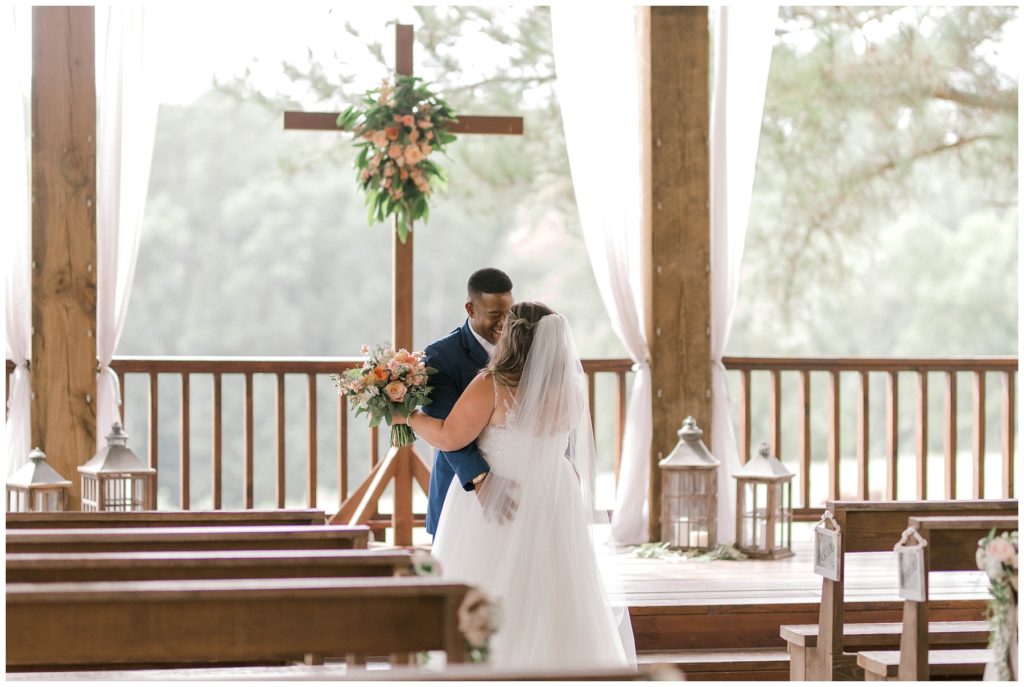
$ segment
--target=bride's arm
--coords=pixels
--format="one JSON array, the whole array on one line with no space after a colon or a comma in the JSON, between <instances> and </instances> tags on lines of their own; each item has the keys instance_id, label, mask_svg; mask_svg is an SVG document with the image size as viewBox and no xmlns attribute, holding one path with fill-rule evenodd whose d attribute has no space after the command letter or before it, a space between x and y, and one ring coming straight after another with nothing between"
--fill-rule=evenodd
<instances>
[{"instance_id":1,"label":"bride's arm","mask_svg":"<svg viewBox=\"0 0 1024 687\"><path fill-rule=\"evenodd\" d=\"M473 380L460 397L446 419L433 418L419 410L415 411L408 417L407 421L414 431L433 446L443 451L456 451L469 444L481 433L491 417L494 405L494 395L492 383L484 374L480 374Z\"/></svg>"}]
</instances>

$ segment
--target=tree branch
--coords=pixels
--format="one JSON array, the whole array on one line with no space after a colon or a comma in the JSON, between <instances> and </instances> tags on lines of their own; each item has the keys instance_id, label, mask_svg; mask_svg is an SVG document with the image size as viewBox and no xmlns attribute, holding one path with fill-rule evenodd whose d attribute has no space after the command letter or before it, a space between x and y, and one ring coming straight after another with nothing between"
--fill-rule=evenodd
<instances>
[{"instance_id":1,"label":"tree branch","mask_svg":"<svg viewBox=\"0 0 1024 687\"><path fill-rule=\"evenodd\" d=\"M1018 93L1016 89L996 97L988 97L959 90L944 84L931 93L931 97L985 110L1017 114L1018 109Z\"/></svg>"}]
</instances>

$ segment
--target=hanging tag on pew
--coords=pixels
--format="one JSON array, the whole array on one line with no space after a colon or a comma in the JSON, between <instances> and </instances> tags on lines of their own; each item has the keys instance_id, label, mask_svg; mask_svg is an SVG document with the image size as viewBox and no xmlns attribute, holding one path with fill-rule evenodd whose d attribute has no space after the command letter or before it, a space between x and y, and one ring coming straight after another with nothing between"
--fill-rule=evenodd
<instances>
[{"instance_id":1,"label":"hanging tag on pew","mask_svg":"<svg viewBox=\"0 0 1024 687\"><path fill-rule=\"evenodd\" d=\"M900 540L894 548L897 558L897 563L899 582L899 596L902 600L921 602L926 601L926 573L924 559L924 548L928 542L922 538L915 528L908 528L902 535Z\"/></svg>"},{"instance_id":2,"label":"hanging tag on pew","mask_svg":"<svg viewBox=\"0 0 1024 687\"><path fill-rule=\"evenodd\" d=\"M825 511L821 519L814 529L814 572L832 581L841 581L841 529L829 510Z\"/></svg>"}]
</instances>

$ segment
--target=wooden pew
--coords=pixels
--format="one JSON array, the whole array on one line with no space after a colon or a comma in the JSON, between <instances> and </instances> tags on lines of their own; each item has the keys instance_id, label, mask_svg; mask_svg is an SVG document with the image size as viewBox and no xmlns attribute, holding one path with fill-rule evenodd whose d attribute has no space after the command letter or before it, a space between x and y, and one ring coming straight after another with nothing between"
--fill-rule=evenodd
<instances>
[{"instance_id":1,"label":"wooden pew","mask_svg":"<svg viewBox=\"0 0 1024 687\"><path fill-rule=\"evenodd\" d=\"M78 669L122 665L198 664L204 662L262 662L302 660L309 655L383 655L434 650L446 651L449 664L466 662L466 643L458 628L457 611L470 587L421 577L245 580L212 580L7 584L7 671Z\"/></svg>"},{"instance_id":2,"label":"wooden pew","mask_svg":"<svg viewBox=\"0 0 1024 687\"><path fill-rule=\"evenodd\" d=\"M931 643L927 628L929 616L928 581L929 572L977 570L976 553L979 541L993 529L999 533L1018 529L1018 517L962 517L913 517L909 519L909 527L914 528L927 544L922 551L924 562L924 602L905 600L899 651L861 651L857 658L858 665L865 670L866 680L928 681L934 672L939 677L980 677L991 656L986 649L964 650L930 650Z\"/></svg>"},{"instance_id":3,"label":"wooden pew","mask_svg":"<svg viewBox=\"0 0 1024 687\"><path fill-rule=\"evenodd\" d=\"M91 553L125 551L220 550L367 549L369 528L362 526L298 526L135 528L110 528L37 530L29 529L9 531L6 535L6 553Z\"/></svg>"},{"instance_id":4,"label":"wooden pew","mask_svg":"<svg viewBox=\"0 0 1024 687\"><path fill-rule=\"evenodd\" d=\"M6 579L8 583L220 579L311 578L324 577L390 577L411 572L411 554L406 551L332 550L283 551L265 550L261 551L200 551L77 553L35 553L9 554L6 558Z\"/></svg>"},{"instance_id":5,"label":"wooden pew","mask_svg":"<svg viewBox=\"0 0 1024 687\"><path fill-rule=\"evenodd\" d=\"M188 511L85 512L81 511L6 513L6 529L101 528L215 526L326 525L326 515L324 511L315 509L293 509L289 510L224 510Z\"/></svg>"},{"instance_id":6,"label":"wooden pew","mask_svg":"<svg viewBox=\"0 0 1024 687\"><path fill-rule=\"evenodd\" d=\"M450 665L441 672L411 668L342 670L334 666L294 666L261 668L177 669L133 670L18 673L8 674L7 679L21 681L81 681L163 680L246 681L368 681L582 681L589 682L622 681L684 680L684 674L670 666L640 666L635 670L628 668L611 669L513 670L496 670L486 665L472 664Z\"/></svg>"},{"instance_id":7,"label":"wooden pew","mask_svg":"<svg viewBox=\"0 0 1024 687\"><path fill-rule=\"evenodd\" d=\"M845 555L866 552L890 552L912 516L1016 516L1018 507L1017 500L928 501L827 501L826 508L836 520L842 532L839 560L840 582L823 578L818 625L785 625L780 627L780 635L787 641L790 653L790 680L860 679L861 673L856 661L856 653L849 653L850 649L898 647L900 632L900 623L873 623L844 626ZM977 607L966 616L945 617L941 620L974 620L975 624L938 625L933 627L935 644L960 647L978 644L985 629L983 624L984 602L980 600Z\"/></svg>"}]
</instances>

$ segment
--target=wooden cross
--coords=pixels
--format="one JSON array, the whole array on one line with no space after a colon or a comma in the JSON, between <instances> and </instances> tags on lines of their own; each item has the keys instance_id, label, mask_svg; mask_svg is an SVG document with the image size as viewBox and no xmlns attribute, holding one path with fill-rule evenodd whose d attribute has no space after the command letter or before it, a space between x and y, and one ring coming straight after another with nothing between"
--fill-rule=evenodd
<instances>
[{"instance_id":1,"label":"wooden cross","mask_svg":"<svg viewBox=\"0 0 1024 687\"><path fill-rule=\"evenodd\" d=\"M412 506L413 480L428 494L430 466L415 450L413 446L400 448L390 448L384 460L374 466L364 482L342 503L339 511L331 518L331 524L367 524L376 513L379 499L390 482L395 482L392 522L395 545L408 546L412 544L412 532L415 522ZM405 244L398 240L397 231L393 232L393 299L392 308L393 342L395 348L413 349L413 234L410 220L410 234ZM447 128L453 134L496 134L523 135L523 121L522 117L474 116L461 116ZM337 113L299 112L284 113L284 128L288 130L320 130L337 131ZM413 26L398 24L396 28L396 74L412 76L413 72Z\"/></svg>"}]
</instances>

